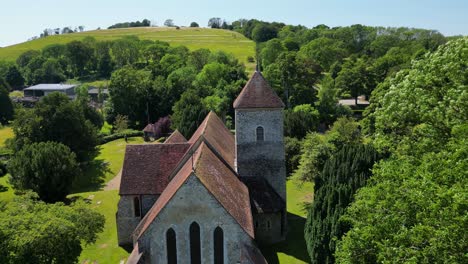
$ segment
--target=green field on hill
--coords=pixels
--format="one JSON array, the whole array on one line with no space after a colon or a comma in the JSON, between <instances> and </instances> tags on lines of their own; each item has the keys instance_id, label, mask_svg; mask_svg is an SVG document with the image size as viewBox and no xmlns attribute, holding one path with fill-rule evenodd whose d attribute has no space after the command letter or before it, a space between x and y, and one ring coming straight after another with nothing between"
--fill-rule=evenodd
<instances>
[{"instance_id":1,"label":"green field on hill","mask_svg":"<svg viewBox=\"0 0 468 264\"><path fill-rule=\"evenodd\" d=\"M254 42L237 32L219 29L199 28L179 28L181 29L162 27L143 27L141 28L132 28L97 30L68 34L51 36L21 43L6 47L0 48L0 60L14 61L19 55L28 50L39 50L50 44L64 44L76 40L81 40L88 36L93 37L98 41L109 40L113 40L132 35L136 36L143 40L159 40L167 42L174 46L183 45L192 50L203 48L207 48L213 51L220 50L231 53L242 62L245 64L249 72L253 71L255 64L247 62L247 57L250 56L254 57L255 50L255 46Z\"/></svg>"}]
</instances>

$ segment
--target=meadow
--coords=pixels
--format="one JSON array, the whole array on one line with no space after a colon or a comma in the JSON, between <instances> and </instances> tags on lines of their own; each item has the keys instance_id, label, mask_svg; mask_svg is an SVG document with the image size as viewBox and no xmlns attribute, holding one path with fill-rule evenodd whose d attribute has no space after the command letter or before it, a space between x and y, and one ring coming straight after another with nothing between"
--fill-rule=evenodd
<instances>
[{"instance_id":1,"label":"meadow","mask_svg":"<svg viewBox=\"0 0 468 264\"><path fill-rule=\"evenodd\" d=\"M254 42L237 32L220 29L202 28L183 28L178 29L171 27L143 27L141 28L107 29L87 31L76 33L50 36L9 46L0 48L0 60L13 61L22 53L29 50L39 50L51 44L64 44L76 40L82 40L86 37L92 37L99 41L118 39L127 36L136 36L143 40L158 40L167 42L174 46L182 45L186 46L191 50L206 48L215 51L221 50L232 54L238 59L246 65L248 72L252 72L256 64L247 62L247 57L251 56L254 57L255 51L255 46Z\"/></svg>"}]
</instances>

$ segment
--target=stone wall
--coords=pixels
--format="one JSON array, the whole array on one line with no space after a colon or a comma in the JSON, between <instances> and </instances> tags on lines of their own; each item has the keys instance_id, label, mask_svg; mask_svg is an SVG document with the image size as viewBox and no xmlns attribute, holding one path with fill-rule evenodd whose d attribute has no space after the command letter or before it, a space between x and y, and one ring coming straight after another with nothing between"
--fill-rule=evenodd
<instances>
[{"instance_id":1,"label":"stone wall","mask_svg":"<svg viewBox=\"0 0 468 264\"><path fill-rule=\"evenodd\" d=\"M276 212L278 213L260 214L254 214L255 235L255 239L259 244L266 245L276 243L284 240L286 236L287 231L285 227L285 216L284 212Z\"/></svg>"},{"instance_id":2,"label":"stone wall","mask_svg":"<svg viewBox=\"0 0 468 264\"><path fill-rule=\"evenodd\" d=\"M158 197L159 196L153 195L124 195L120 197L118 205L118 210L116 216L118 239L119 245L124 247L132 245L132 234L135 229L141 220L144 216L150 209ZM140 201L141 214L140 218L135 216L134 205L134 197L139 197Z\"/></svg>"},{"instance_id":3,"label":"stone wall","mask_svg":"<svg viewBox=\"0 0 468 264\"><path fill-rule=\"evenodd\" d=\"M281 197L286 201L286 180L285 157L283 130L283 113L282 109L236 109L236 116L235 120L236 132L236 163L238 174L242 177L264 177ZM263 127L264 133L264 141L257 141L256 130L259 126Z\"/></svg>"},{"instance_id":4,"label":"stone wall","mask_svg":"<svg viewBox=\"0 0 468 264\"><path fill-rule=\"evenodd\" d=\"M252 244L252 239L236 221L212 195L203 185L195 175L191 175L161 211L145 232L138 240L140 251L144 251L146 255L145 260L149 263L167 263L166 239L166 232L171 228L176 232L177 255L178 263L190 263L190 235L189 230L190 226L193 222L197 222L200 227L201 249L201 263L214 263L214 248L213 241L214 231L217 226L222 228L224 236L224 263L238 263L240 260L240 248L242 244Z\"/></svg>"}]
</instances>

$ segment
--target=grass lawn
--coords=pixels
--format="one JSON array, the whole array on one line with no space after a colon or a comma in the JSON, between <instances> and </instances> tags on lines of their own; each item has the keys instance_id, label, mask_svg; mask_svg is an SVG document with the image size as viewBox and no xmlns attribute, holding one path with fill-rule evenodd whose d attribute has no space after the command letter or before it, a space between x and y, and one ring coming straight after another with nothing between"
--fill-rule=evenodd
<instances>
[{"instance_id":1,"label":"grass lawn","mask_svg":"<svg viewBox=\"0 0 468 264\"><path fill-rule=\"evenodd\" d=\"M5 126L5 127L0 128L0 148L5 146L5 141L10 138L13 138L14 136L14 134L12 128L10 127Z\"/></svg>"},{"instance_id":2,"label":"grass lawn","mask_svg":"<svg viewBox=\"0 0 468 264\"><path fill-rule=\"evenodd\" d=\"M4 175L6 176L0 177L0 201L5 201L7 202L12 200L14 196L14 191L8 181L9 174Z\"/></svg>"},{"instance_id":3,"label":"grass lawn","mask_svg":"<svg viewBox=\"0 0 468 264\"><path fill-rule=\"evenodd\" d=\"M245 63L248 71L253 72L256 64L247 62L247 56L255 57L254 52L255 46L254 42L248 39L241 34L233 31L219 29L199 28L182 28L178 30L174 28L158 27L143 27L141 28L133 28L85 31L85 32L53 36L25 42L2 48L0 48L0 60L14 61L19 55L28 50L38 50L50 44L64 44L76 40L81 40L88 36L94 37L98 40L113 40L127 36L133 35L137 36L141 39L158 40L169 42L172 46L185 45L191 50L203 48L207 48L213 51L222 50L233 54L240 61Z\"/></svg>"},{"instance_id":4,"label":"grass lawn","mask_svg":"<svg viewBox=\"0 0 468 264\"><path fill-rule=\"evenodd\" d=\"M98 191L119 172L122 166L123 162L126 143L124 139L118 139L99 146L99 153L89 165L87 170L84 173L83 177L74 182L73 193L87 192L92 191ZM144 142L142 137L128 138L128 144L138 144Z\"/></svg>"},{"instance_id":5,"label":"grass lawn","mask_svg":"<svg viewBox=\"0 0 468 264\"><path fill-rule=\"evenodd\" d=\"M281 263L282 264L294 264L309 263L310 261L306 248L304 237L304 226L306 219L307 213L304 209L304 203L310 203L313 198L313 184L308 182L303 183L292 180L287 182L287 198L288 220L288 232L286 241L270 246L261 249L261 250L269 264Z\"/></svg>"}]
</instances>

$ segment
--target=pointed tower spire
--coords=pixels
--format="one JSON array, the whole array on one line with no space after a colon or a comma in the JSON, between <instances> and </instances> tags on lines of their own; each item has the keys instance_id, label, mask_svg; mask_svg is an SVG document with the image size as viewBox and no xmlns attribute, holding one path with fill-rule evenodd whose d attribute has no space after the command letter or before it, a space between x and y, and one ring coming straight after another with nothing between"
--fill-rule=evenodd
<instances>
[{"instance_id":1,"label":"pointed tower spire","mask_svg":"<svg viewBox=\"0 0 468 264\"><path fill-rule=\"evenodd\" d=\"M233 105L235 109L250 108L284 108L284 104L267 82L259 71L256 71L251 78L247 83L235 101Z\"/></svg>"}]
</instances>

